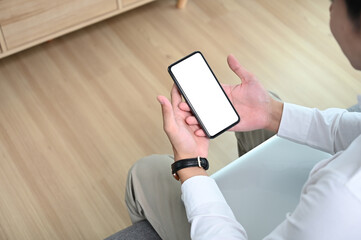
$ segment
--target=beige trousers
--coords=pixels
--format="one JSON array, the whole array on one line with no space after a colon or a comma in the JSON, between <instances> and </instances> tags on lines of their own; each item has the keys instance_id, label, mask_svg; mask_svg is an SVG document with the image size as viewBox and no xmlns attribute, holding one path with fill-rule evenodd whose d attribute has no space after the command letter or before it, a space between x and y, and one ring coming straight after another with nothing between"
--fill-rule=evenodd
<instances>
[{"instance_id":1,"label":"beige trousers","mask_svg":"<svg viewBox=\"0 0 361 240\"><path fill-rule=\"evenodd\" d=\"M185 240L190 238L190 225L187 220L184 205L181 199L181 183L175 180L171 173L171 165L174 161L173 157L168 155L153 155L143 158L136 162L130 170L128 175L126 191L126 202L131 220L134 223L147 219L162 239L174 240L179 239Z\"/></svg>"}]
</instances>

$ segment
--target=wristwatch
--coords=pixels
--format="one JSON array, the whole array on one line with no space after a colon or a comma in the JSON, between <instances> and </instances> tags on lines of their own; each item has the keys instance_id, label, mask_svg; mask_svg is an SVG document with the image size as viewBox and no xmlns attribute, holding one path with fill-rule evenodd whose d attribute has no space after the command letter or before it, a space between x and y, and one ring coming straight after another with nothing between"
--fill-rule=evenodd
<instances>
[{"instance_id":1,"label":"wristwatch","mask_svg":"<svg viewBox=\"0 0 361 240\"><path fill-rule=\"evenodd\" d=\"M191 158L187 159L179 160L175 162L171 165L172 173L173 177L178 181L179 181L179 177L177 173L180 170L184 168L193 167L197 167L205 169L203 170L208 170L209 168L209 164L207 159L198 156L197 158Z\"/></svg>"}]
</instances>

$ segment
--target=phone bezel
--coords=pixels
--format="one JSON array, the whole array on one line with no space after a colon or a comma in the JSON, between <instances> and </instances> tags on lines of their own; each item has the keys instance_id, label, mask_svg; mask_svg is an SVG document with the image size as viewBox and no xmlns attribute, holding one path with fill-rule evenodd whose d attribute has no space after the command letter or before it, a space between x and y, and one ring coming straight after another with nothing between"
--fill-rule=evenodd
<instances>
[{"instance_id":1,"label":"phone bezel","mask_svg":"<svg viewBox=\"0 0 361 240\"><path fill-rule=\"evenodd\" d=\"M179 60L168 66L168 72L179 90L185 100L191 109L194 116L195 116L208 138L212 139L218 136L234 126L240 122L240 117L221 85L211 68L205 58L203 54L199 51L195 51ZM238 120L224 129L213 135L210 135L207 129L204 125L202 121L195 110L187 96L178 82L176 78L172 72L171 68L176 65L194 55L199 53L206 64L223 93L226 98L237 116Z\"/></svg>"}]
</instances>

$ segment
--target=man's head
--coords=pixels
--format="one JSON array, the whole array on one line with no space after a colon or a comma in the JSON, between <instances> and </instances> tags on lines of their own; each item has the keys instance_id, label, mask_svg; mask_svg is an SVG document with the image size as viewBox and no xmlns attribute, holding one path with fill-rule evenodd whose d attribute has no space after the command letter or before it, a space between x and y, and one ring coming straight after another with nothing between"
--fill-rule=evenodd
<instances>
[{"instance_id":1,"label":"man's head","mask_svg":"<svg viewBox=\"0 0 361 240\"><path fill-rule=\"evenodd\" d=\"M341 48L353 67L361 71L361 0L333 0L330 9L330 23L331 31L339 44Z\"/></svg>"},{"instance_id":2,"label":"man's head","mask_svg":"<svg viewBox=\"0 0 361 240\"><path fill-rule=\"evenodd\" d=\"M360 31L361 25L360 21L361 11L361 1L359 0L345 0L347 10L349 18L353 23L355 27L355 30Z\"/></svg>"}]
</instances>

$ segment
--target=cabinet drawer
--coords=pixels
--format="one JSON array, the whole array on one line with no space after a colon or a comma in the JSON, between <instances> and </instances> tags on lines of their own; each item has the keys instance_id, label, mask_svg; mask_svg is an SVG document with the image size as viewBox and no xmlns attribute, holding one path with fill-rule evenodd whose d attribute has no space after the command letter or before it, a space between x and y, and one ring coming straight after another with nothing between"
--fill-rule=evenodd
<instances>
[{"instance_id":1,"label":"cabinet drawer","mask_svg":"<svg viewBox=\"0 0 361 240\"><path fill-rule=\"evenodd\" d=\"M142 1L140 0L121 0L123 8L124 7L126 7L133 4Z\"/></svg>"},{"instance_id":2,"label":"cabinet drawer","mask_svg":"<svg viewBox=\"0 0 361 240\"><path fill-rule=\"evenodd\" d=\"M92 18L94 18L113 11L117 10L117 5L116 0L75 0L71 1L59 1L59 4L50 8L46 3L39 4L32 11L37 13L35 14L29 14L28 16L17 18L13 21L8 21L3 24L2 29L6 44L9 50L43 37L81 23Z\"/></svg>"}]
</instances>

